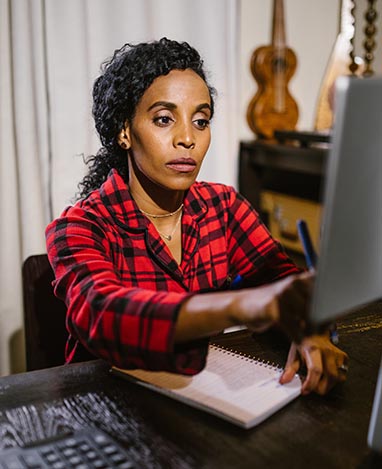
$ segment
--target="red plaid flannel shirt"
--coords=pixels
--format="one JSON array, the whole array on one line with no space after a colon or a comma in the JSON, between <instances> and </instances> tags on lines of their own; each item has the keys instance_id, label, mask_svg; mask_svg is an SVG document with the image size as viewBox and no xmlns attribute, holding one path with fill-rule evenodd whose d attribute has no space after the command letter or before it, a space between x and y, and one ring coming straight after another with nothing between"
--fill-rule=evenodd
<instances>
[{"instance_id":1,"label":"red plaid flannel shirt","mask_svg":"<svg viewBox=\"0 0 382 469\"><path fill-rule=\"evenodd\" d=\"M55 273L54 289L57 296L65 301L68 309L67 326L70 334L66 350L67 362L78 360L84 348L92 354L120 367L172 371L185 374L197 374L205 365L208 341L204 340L175 346L173 342L175 324L180 306L185 299L195 293L228 289L232 279L239 275L254 285L263 284L296 272L297 268L286 256L278 243L273 240L255 212L245 199L232 188L221 184L195 182L185 196L182 223L183 258L179 267L153 225L140 211L131 196L124 181L114 169L101 188L73 206L66 208L62 215L47 227L46 234L48 255Z\"/></svg>"}]
</instances>

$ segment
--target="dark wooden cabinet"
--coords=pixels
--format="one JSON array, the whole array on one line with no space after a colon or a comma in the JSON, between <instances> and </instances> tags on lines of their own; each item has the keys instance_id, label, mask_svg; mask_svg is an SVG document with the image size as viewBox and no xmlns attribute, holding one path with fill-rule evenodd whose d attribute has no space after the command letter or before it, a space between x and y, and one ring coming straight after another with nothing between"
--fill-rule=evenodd
<instances>
[{"instance_id":1,"label":"dark wooden cabinet","mask_svg":"<svg viewBox=\"0 0 382 469\"><path fill-rule=\"evenodd\" d=\"M315 246L317 247L320 228L321 207L324 185L324 178L329 144L320 142L302 143L297 144L289 143L278 143L261 140L241 141L239 156L239 190L253 205L259 212L275 238L280 240L286 249L301 253L301 248L298 238L296 227L296 219L301 218L307 219Z\"/></svg>"}]
</instances>

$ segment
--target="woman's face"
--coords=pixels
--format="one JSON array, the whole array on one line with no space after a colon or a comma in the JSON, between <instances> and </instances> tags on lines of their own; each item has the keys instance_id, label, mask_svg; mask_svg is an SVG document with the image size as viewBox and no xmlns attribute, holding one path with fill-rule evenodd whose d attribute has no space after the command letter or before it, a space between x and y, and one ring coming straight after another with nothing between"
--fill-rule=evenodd
<instances>
[{"instance_id":1,"label":"woman's face","mask_svg":"<svg viewBox=\"0 0 382 469\"><path fill-rule=\"evenodd\" d=\"M129 149L129 185L132 191L137 185L144 186L144 181L166 190L177 191L187 190L195 180L197 176L210 143L210 129L209 122L211 115L211 101L209 91L203 79L192 70L173 70L167 75L158 77L145 92L137 106L135 116L131 125L126 127L119 135L119 143L124 147Z\"/></svg>"}]
</instances>

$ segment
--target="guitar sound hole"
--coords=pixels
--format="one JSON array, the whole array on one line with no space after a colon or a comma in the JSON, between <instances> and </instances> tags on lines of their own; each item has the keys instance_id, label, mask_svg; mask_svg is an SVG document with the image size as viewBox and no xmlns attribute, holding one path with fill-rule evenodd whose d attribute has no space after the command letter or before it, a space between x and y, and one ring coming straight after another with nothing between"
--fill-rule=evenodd
<instances>
[{"instance_id":1,"label":"guitar sound hole","mask_svg":"<svg viewBox=\"0 0 382 469\"><path fill-rule=\"evenodd\" d=\"M286 68L286 62L285 58L281 57L275 57L272 61L272 68L274 73L278 73L284 71Z\"/></svg>"}]
</instances>

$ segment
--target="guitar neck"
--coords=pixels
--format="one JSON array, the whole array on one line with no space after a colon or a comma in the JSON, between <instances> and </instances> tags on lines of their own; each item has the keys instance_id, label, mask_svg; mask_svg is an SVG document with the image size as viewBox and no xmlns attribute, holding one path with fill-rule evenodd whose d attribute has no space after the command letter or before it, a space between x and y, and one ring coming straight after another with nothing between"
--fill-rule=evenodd
<instances>
[{"instance_id":1,"label":"guitar neck","mask_svg":"<svg viewBox=\"0 0 382 469\"><path fill-rule=\"evenodd\" d=\"M286 44L285 22L284 19L284 9L283 0L274 0L273 5L273 11L272 34L272 45L277 49L281 49L285 48Z\"/></svg>"}]
</instances>

